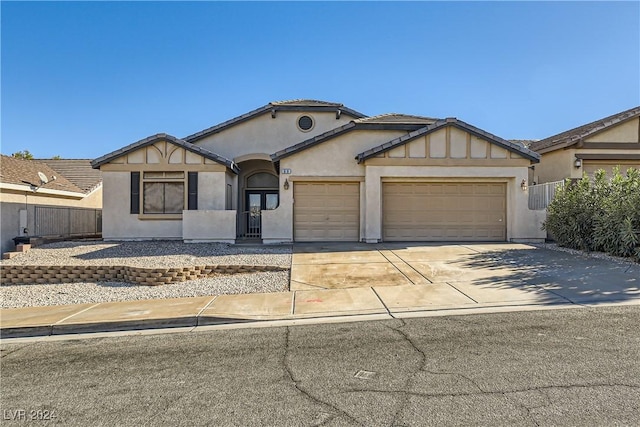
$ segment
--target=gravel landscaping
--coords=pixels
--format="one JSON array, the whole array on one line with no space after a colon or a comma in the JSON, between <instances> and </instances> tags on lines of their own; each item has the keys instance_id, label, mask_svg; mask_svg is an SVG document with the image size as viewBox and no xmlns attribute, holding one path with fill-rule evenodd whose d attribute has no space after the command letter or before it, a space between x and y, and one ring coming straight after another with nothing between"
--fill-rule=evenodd
<instances>
[{"instance_id":1,"label":"gravel landscaping","mask_svg":"<svg viewBox=\"0 0 640 427\"><path fill-rule=\"evenodd\" d=\"M186 244L181 241L106 242L98 241L65 241L38 246L10 260L2 260L2 265L120 265L137 267L158 268L179 267L197 265L230 264L235 265L270 265L291 267L291 245L266 246L260 245L233 245L217 243L208 243Z\"/></svg>"},{"instance_id":2,"label":"gravel landscaping","mask_svg":"<svg viewBox=\"0 0 640 427\"><path fill-rule=\"evenodd\" d=\"M215 243L187 244L176 241L116 242L88 241L66 241L39 246L10 260L2 260L2 265L123 265L137 267L155 268L221 264L238 265L270 265L291 267L291 246L228 245ZM289 271L216 276L169 285L145 286L116 282L54 284L0 285L1 308L7 308L104 302L164 298L169 298L246 293L287 291L289 287Z\"/></svg>"}]
</instances>

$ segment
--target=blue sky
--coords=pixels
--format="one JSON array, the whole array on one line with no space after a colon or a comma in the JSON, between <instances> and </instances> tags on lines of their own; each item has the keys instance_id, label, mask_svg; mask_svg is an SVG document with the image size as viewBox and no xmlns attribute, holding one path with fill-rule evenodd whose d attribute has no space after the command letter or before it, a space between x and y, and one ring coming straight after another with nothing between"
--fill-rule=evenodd
<instances>
[{"instance_id":1,"label":"blue sky","mask_svg":"<svg viewBox=\"0 0 640 427\"><path fill-rule=\"evenodd\" d=\"M197 2L1 2L2 154L28 149L37 157L95 158L155 133L164 132L183 137L276 100L307 98L338 102L369 115L396 112L437 117L456 117L507 139L540 139L640 104L640 2L419 2L397 3L377 2L247 3Z\"/></svg>"}]
</instances>

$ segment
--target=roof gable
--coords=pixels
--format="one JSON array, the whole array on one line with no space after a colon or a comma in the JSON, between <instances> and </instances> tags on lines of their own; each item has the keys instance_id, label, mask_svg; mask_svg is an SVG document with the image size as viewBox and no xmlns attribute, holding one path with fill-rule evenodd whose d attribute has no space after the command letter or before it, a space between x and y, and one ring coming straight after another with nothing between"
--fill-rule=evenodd
<instances>
[{"instance_id":1,"label":"roof gable","mask_svg":"<svg viewBox=\"0 0 640 427\"><path fill-rule=\"evenodd\" d=\"M452 126L476 136L501 147L509 151L517 154L534 162L539 163L540 155L516 143L510 142L455 118L448 118L439 120L431 124L375 147L358 154L355 159L360 163L368 159L379 155L395 148L406 144L418 138L448 127Z\"/></svg>"},{"instance_id":2,"label":"roof gable","mask_svg":"<svg viewBox=\"0 0 640 427\"><path fill-rule=\"evenodd\" d=\"M344 113L354 118L359 118L366 117L364 114L344 106L343 104L314 100L296 99L298 100L279 101L275 101L251 111L183 138L184 141L190 142L194 142L211 135L222 131L226 129L244 122L260 115L270 113L274 118L278 111L305 111L309 112L318 111L330 111L335 112L337 117Z\"/></svg>"},{"instance_id":3,"label":"roof gable","mask_svg":"<svg viewBox=\"0 0 640 427\"><path fill-rule=\"evenodd\" d=\"M174 145L181 147L186 150L223 165L236 173L240 172L238 166L232 161L205 149L185 141L164 133L160 133L140 140L120 149L114 151L96 159L91 162L91 166L96 169L105 164L117 158L125 155L144 147L149 146L157 142L166 141Z\"/></svg>"},{"instance_id":4,"label":"roof gable","mask_svg":"<svg viewBox=\"0 0 640 427\"><path fill-rule=\"evenodd\" d=\"M435 119L391 113L373 117L353 120L346 124L286 148L271 155L272 160L276 161L334 138L347 132L358 130L396 130L413 131L423 127L425 123L433 122Z\"/></svg>"},{"instance_id":5,"label":"roof gable","mask_svg":"<svg viewBox=\"0 0 640 427\"><path fill-rule=\"evenodd\" d=\"M640 106L609 116L595 121L563 132L541 140L533 142L530 147L533 150L539 152L546 152L570 146L578 143L582 140L602 131L617 125L623 122L640 116Z\"/></svg>"}]
</instances>

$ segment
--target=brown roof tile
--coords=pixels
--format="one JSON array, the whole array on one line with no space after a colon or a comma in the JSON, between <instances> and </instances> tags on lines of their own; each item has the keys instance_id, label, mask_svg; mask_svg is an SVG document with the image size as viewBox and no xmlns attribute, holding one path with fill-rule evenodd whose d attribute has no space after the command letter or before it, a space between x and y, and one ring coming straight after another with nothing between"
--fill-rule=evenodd
<instances>
[{"instance_id":1,"label":"brown roof tile","mask_svg":"<svg viewBox=\"0 0 640 427\"><path fill-rule=\"evenodd\" d=\"M362 118L354 120L354 122L359 123L395 123L418 124L429 124L433 123L439 119L434 118L412 115L397 113L387 113L374 116Z\"/></svg>"},{"instance_id":2,"label":"brown roof tile","mask_svg":"<svg viewBox=\"0 0 640 427\"><path fill-rule=\"evenodd\" d=\"M50 180L47 184L42 185L42 188L80 193L85 193L82 189L73 183L60 173L38 160L27 160L19 159L4 155L0 155L0 182L9 184L24 185L31 185L39 187L41 183L37 172L43 172ZM56 180L51 180L52 176L56 176Z\"/></svg>"},{"instance_id":3,"label":"brown roof tile","mask_svg":"<svg viewBox=\"0 0 640 427\"><path fill-rule=\"evenodd\" d=\"M56 171L85 192L87 193L98 187L102 182L102 174L99 170L91 168L91 159L37 159L38 162L44 163Z\"/></svg>"}]
</instances>

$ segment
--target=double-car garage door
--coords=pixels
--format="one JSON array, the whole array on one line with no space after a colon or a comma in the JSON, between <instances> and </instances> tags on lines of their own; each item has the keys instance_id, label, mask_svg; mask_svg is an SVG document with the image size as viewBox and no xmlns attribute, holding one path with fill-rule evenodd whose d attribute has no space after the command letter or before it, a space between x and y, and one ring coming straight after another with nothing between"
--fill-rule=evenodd
<instances>
[{"instance_id":1,"label":"double-car garage door","mask_svg":"<svg viewBox=\"0 0 640 427\"><path fill-rule=\"evenodd\" d=\"M506 183L475 182L382 182L382 235L384 241L506 241ZM360 182L294 182L294 241L358 241L360 224Z\"/></svg>"},{"instance_id":2,"label":"double-car garage door","mask_svg":"<svg viewBox=\"0 0 640 427\"><path fill-rule=\"evenodd\" d=\"M383 187L383 241L506 241L506 183L476 183L384 182Z\"/></svg>"}]
</instances>

